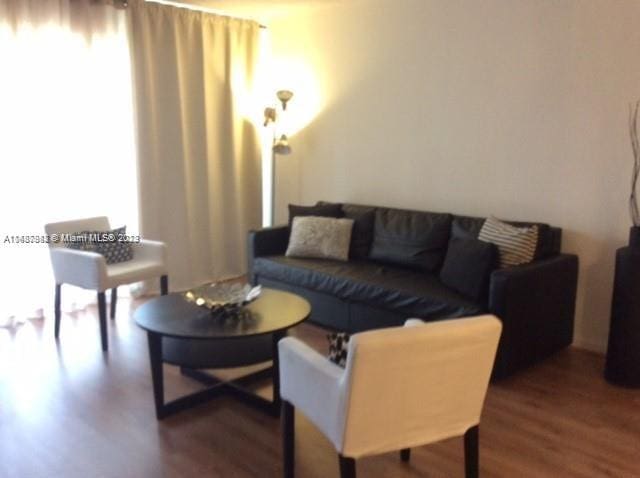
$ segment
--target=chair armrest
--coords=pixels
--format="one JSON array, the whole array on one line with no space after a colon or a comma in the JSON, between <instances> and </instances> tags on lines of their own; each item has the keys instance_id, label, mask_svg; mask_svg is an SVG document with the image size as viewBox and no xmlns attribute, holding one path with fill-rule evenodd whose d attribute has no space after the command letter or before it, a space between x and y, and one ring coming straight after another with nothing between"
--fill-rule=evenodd
<instances>
[{"instance_id":1,"label":"chair armrest","mask_svg":"<svg viewBox=\"0 0 640 478\"><path fill-rule=\"evenodd\" d=\"M147 240L143 239L138 243L132 244L133 251L135 259L150 261L166 266L167 262L167 247L165 243L159 241Z\"/></svg>"},{"instance_id":2,"label":"chair armrest","mask_svg":"<svg viewBox=\"0 0 640 478\"><path fill-rule=\"evenodd\" d=\"M282 398L298 408L335 444L341 442L344 428L345 398L343 379L345 375L345 370L335 364L298 339L291 337L283 338L278 344L280 375L280 393Z\"/></svg>"},{"instance_id":3,"label":"chair armrest","mask_svg":"<svg viewBox=\"0 0 640 478\"><path fill-rule=\"evenodd\" d=\"M103 255L95 252L83 251L60 247L50 249L50 254L55 280L57 284L61 284L66 283L88 289L103 291L107 276L106 269L106 261Z\"/></svg>"},{"instance_id":4,"label":"chair armrest","mask_svg":"<svg viewBox=\"0 0 640 478\"><path fill-rule=\"evenodd\" d=\"M578 257L570 254L560 254L553 257L528 264L494 271L491 275L489 297L489 311L499 317L504 324L494 371L494 378L502 377L536 362L571 343L573 338L573 331L578 269Z\"/></svg>"},{"instance_id":5,"label":"chair armrest","mask_svg":"<svg viewBox=\"0 0 640 478\"><path fill-rule=\"evenodd\" d=\"M265 228L258 230L253 230L248 233L247 253L248 263L248 277L251 284L255 283L253 273L253 260L258 257L273 255L281 255L285 253L287 248L289 237L289 226L278 226L276 227Z\"/></svg>"}]
</instances>

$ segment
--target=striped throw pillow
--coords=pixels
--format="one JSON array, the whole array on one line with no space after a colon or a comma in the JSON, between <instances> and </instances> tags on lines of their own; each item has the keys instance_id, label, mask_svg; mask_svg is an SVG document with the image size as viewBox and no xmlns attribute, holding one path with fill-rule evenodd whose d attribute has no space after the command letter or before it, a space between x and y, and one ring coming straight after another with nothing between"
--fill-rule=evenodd
<instances>
[{"instance_id":1,"label":"striped throw pillow","mask_svg":"<svg viewBox=\"0 0 640 478\"><path fill-rule=\"evenodd\" d=\"M493 216L489 216L485 221L478 235L478 239L495 244L499 250L500 267L503 268L531 262L535 255L538 239L538 228L536 225L529 227L516 227L501 221Z\"/></svg>"}]
</instances>

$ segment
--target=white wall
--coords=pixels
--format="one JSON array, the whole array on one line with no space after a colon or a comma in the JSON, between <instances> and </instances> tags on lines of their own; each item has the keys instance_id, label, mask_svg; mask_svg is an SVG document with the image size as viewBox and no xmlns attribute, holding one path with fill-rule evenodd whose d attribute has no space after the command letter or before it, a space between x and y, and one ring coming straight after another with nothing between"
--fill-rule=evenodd
<instances>
[{"instance_id":1,"label":"white wall","mask_svg":"<svg viewBox=\"0 0 640 478\"><path fill-rule=\"evenodd\" d=\"M316 76L322 109L314 120L292 138L293 156L279 158L278 217L283 221L287 202L312 203L319 199L343 201L545 222L564 228L563 249L581 257L575 344L602 351L606 346L615 249L626 242L629 225L627 206L632 159L627 130L628 103L640 96L640 2L633 0L431 0L353 0L299 11L269 22L275 56L282 60L306 64ZM290 86L304 92L305 84ZM304 108L304 96L295 98Z\"/></svg>"}]
</instances>

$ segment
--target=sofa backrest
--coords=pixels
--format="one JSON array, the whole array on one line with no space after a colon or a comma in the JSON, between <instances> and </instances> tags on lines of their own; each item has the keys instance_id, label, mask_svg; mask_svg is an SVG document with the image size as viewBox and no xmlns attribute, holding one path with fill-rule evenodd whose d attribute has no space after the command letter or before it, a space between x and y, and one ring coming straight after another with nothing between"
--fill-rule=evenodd
<instances>
[{"instance_id":1,"label":"sofa backrest","mask_svg":"<svg viewBox=\"0 0 640 478\"><path fill-rule=\"evenodd\" d=\"M448 214L387 208L376 208L373 236L369 257L375 261L408 267L414 269L433 272L439 269L445 258L450 233L452 216Z\"/></svg>"},{"instance_id":2,"label":"sofa backrest","mask_svg":"<svg viewBox=\"0 0 640 478\"><path fill-rule=\"evenodd\" d=\"M449 237L477 237L485 218L372 206L344 203L342 207L346 217L355 219L351 250L353 258L363 258L367 257L384 262L428 270L439 267L444 259ZM543 223L538 223L515 221L505 221L510 224L521 227L537 225L539 229L539 235L535 258L540 259L559 254L561 249L562 229ZM448 232L444 233L444 223Z\"/></svg>"}]
</instances>

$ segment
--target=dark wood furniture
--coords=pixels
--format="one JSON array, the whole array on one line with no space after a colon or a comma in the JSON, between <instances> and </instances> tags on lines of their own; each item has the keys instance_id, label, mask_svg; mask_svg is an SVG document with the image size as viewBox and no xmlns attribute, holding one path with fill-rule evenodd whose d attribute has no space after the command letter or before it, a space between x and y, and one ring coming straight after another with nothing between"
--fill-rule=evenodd
<instances>
[{"instance_id":1,"label":"dark wood furniture","mask_svg":"<svg viewBox=\"0 0 640 478\"><path fill-rule=\"evenodd\" d=\"M632 388L640 388L640 227L635 226L631 228L628 246L617 249L616 256L615 277L613 291L611 311L611 318L605 369L605 377L611 384Z\"/></svg>"},{"instance_id":2,"label":"dark wood furniture","mask_svg":"<svg viewBox=\"0 0 640 478\"><path fill-rule=\"evenodd\" d=\"M241 309L242 317L224 319L212 315L210 311L186 300L182 294L172 294L152 299L136 310L134 317L136 324L147 331L156 415L159 420L180 411L208 401L222 394L230 394L244 402L274 416L279 416L281 404L279 392L279 379L277 342L286 335L288 329L307 319L311 311L309 303L303 298L291 293L264 288L259 298ZM179 366L183 374L199 381L208 386L204 390L164 403L164 390L163 363ZM270 361L274 363L267 368L232 381L223 381L200 369L240 367ZM273 400L265 399L244 388L251 383L269 376L273 379Z\"/></svg>"}]
</instances>

